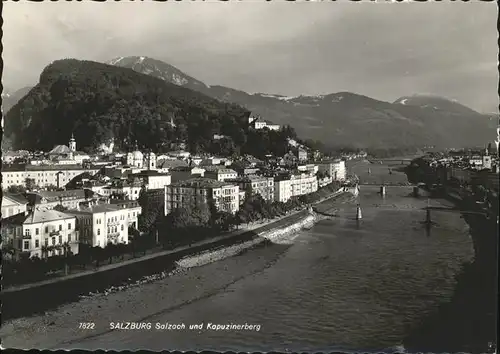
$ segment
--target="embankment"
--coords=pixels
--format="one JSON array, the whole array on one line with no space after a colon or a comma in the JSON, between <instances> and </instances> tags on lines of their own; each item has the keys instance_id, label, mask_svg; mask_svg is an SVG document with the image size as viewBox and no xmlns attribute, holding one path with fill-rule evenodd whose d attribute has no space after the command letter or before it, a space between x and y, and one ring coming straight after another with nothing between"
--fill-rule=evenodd
<instances>
[{"instance_id":1,"label":"embankment","mask_svg":"<svg viewBox=\"0 0 500 354\"><path fill-rule=\"evenodd\" d=\"M175 268L176 262L189 255L206 253L206 251L215 249L222 250L229 247L243 248L237 246L241 244L250 243L264 233L281 228L287 228L309 216L308 211L304 210L259 228L215 241L182 249L174 252L164 252L124 262L108 268L59 279L50 282L40 283L2 291L1 298L3 306L2 316L4 320L28 316L46 311L66 303L76 301L81 297L90 293L101 292L112 287L121 287L125 284L129 284L146 276L160 273L167 274ZM229 251L225 254L229 254L235 251Z\"/></svg>"},{"instance_id":2,"label":"embankment","mask_svg":"<svg viewBox=\"0 0 500 354\"><path fill-rule=\"evenodd\" d=\"M208 251L197 255L189 256L183 258L176 262L177 266L184 268L190 268L200 266L221 260L230 257L234 256L252 247L256 246L265 242L269 242L281 244L286 244L290 243L295 235L304 228L312 227L316 219L313 215L307 215L302 219L291 224L278 229L274 229L258 233L254 239L230 246Z\"/></svg>"}]
</instances>

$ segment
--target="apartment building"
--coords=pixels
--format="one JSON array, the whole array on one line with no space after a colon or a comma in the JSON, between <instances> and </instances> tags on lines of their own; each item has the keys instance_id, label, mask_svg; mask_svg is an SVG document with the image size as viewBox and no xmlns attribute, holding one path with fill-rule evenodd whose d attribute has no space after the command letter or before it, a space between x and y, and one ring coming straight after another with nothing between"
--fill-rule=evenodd
<instances>
[{"instance_id":1,"label":"apartment building","mask_svg":"<svg viewBox=\"0 0 500 354\"><path fill-rule=\"evenodd\" d=\"M118 243L129 243L129 234L128 232L129 226L137 228L138 222L138 217L141 213L141 208L137 202L129 201L111 201L111 203L107 203L91 202L84 206L80 206L79 210L73 210L66 212L76 218L77 227L80 235L80 242L93 247L97 246L103 248L109 243L117 244Z\"/></svg>"},{"instance_id":2,"label":"apartment building","mask_svg":"<svg viewBox=\"0 0 500 354\"><path fill-rule=\"evenodd\" d=\"M178 166L171 169L170 170L171 177L171 181L174 182L182 181L197 177L204 177L205 172L205 168L196 167L182 166Z\"/></svg>"},{"instance_id":3,"label":"apartment building","mask_svg":"<svg viewBox=\"0 0 500 354\"><path fill-rule=\"evenodd\" d=\"M45 191L29 192L25 195L29 202L29 205L37 209L54 209L57 205L61 205L66 208L71 209L77 208L79 203L89 200L93 196L93 192L89 190L79 189L74 190L56 191Z\"/></svg>"},{"instance_id":4,"label":"apartment building","mask_svg":"<svg viewBox=\"0 0 500 354\"><path fill-rule=\"evenodd\" d=\"M101 192L103 196L110 197L116 195L122 195L131 200L136 200L139 198L140 192L142 188L142 182L136 178L131 181L119 180L113 181L111 185L102 188Z\"/></svg>"},{"instance_id":5,"label":"apartment building","mask_svg":"<svg viewBox=\"0 0 500 354\"><path fill-rule=\"evenodd\" d=\"M135 178L139 179L146 188L147 189L162 189L163 191L165 185L170 185L171 181L171 175L166 173L161 173L157 171L150 170L146 170L136 174L130 175L130 178Z\"/></svg>"},{"instance_id":6,"label":"apartment building","mask_svg":"<svg viewBox=\"0 0 500 354\"><path fill-rule=\"evenodd\" d=\"M79 235L76 229L76 220L74 216L53 210L35 210L29 212L21 213L2 220L2 241L13 246L17 254L24 252L29 253L30 257L36 255L41 258L64 254L64 250L60 247L51 251L46 251L43 246L61 246L67 242L70 246L71 252L74 254L78 253L78 247Z\"/></svg>"},{"instance_id":7,"label":"apartment building","mask_svg":"<svg viewBox=\"0 0 500 354\"><path fill-rule=\"evenodd\" d=\"M83 173L87 172L93 175L97 173L99 169L91 166L90 168L85 168L80 165L36 165L24 164L22 165L2 165L2 189L6 189L15 185L21 185L26 186L26 179L32 179L34 184L42 188L49 186L55 186L62 189L69 181Z\"/></svg>"},{"instance_id":8,"label":"apartment building","mask_svg":"<svg viewBox=\"0 0 500 354\"><path fill-rule=\"evenodd\" d=\"M229 182L223 182L212 179L204 178L195 178L184 181L175 182L165 188L165 216L174 209L183 207L197 203L202 203L207 204L212 202L218 210L233 213L239 210L239 186Z\"/></svg>"},{"instance_id":9,"label":"apartment building","mask_svg":"<svg viewBox=\"0 0 500 354\"><path fill-rule=\"evenodd\" d=\"M237 178L238 174L235 170L222 167L223 166L207 166L205 169L204 177L207 178L213 179L219 181L225 181L225 180Z\"/></svg>"},{"instance_id":10,"label":"apartment building","mask_svg":"<svg viewBox=\"0 0 500 354\"><path fill-rule=\"evenodd\" d=\"M308 157L308 154L306 150L302 148L299 148L298 150L297 157L299 161L307 161Z\"/></svg>"},{"instance_id":11,"label":"apartment building","mask_svg":"<svg viewBox=\"0 0 500 354\"><path fill-rule=\"evenodd\" d=\"M345 165L345 161L341 160L336 160L332 161L323 161L322 163L318 164L318 169L323 172L327 172L330 177L332 177L333 180L338 181L343 181L346 179L347 175L346 167Z\"/></svg>"},{"instance_id":12,"label":"apartment building","mask_svg":"<svg viewBox=\"0 0 500 354\"><path fill-rule=\"evenodd\" d=\"M240 192L246 193L245 191L249 190L256 194L260 194L263 199L270 201L274 201L274 179L271 177L267 177L252 175L254 176L237 177L239 178L225 180L228 182L238 184ZM240 200L240 204L244 201L241 196L245 194L240 194Z\"/></svg>"},{"instance_id":13,"label":"apartment building","mask_svg":"<svg viewBox=\"0 0 500 354\"><path fill-rule=\"evenodd\" d=\"M304 173L315 174L318 172L319 168L317 165L313 164L307 164L303 165L299 165L297 166L297 170Z\"/></svg>"},{"instance_id":14,"label":"apartment building","mask_svg":"<svg viewBox=\"0 0 500 354\"><path fill-rule=\"evenodd\" d=\"M2 219L11 216L27 212L28 201L25 197L19 194L3 193L2 197L1 208L1 214Z\"/></svg>"},{"instance_id":15,"label":"apartment building","mask_svg":"<svg viewBox=\"0 0 500 354\"><path fill-rule=\"evenodd\" d=\"M281 177L276 179L274 183L274 195L275 201L284 202L288 201L291 197L303 195L307 194L312 193L318 190L318 181L316 175L306 174L298 174L285 178Z\"/></svg>"}]
</instances>

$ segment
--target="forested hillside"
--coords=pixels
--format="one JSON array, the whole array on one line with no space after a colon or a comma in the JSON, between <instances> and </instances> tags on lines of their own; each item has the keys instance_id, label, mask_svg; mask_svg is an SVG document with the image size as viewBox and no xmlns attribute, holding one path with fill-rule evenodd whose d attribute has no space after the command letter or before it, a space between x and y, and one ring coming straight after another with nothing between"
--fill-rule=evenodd
<instances>
[{"instance_id":1,"label":"forested hillside","mask_svg":"<svg viewBox=\"0 0 500 354\"><path fill-rule=\"evenodd\" d=\"M159 151L168 150L171 142L186 141L191 152L202 152L251 153L258 155L286 148L286 138L295 136L293 129L288 128L281 132L261 132L249 131L248 126L249 111L237 105L218 101L203 94L129 69L88 61L67 59L54 62L43 70L38 84L8 112L5 121L5 136L11 140L13 149L49 150L56 144L66 144L73 132L80 149L90 151L100 144L113 138L118 149L126 150L138 143L139 147ZM222 134L229 138L213 141L213 134Z\"/></svg>"}]
</instances>

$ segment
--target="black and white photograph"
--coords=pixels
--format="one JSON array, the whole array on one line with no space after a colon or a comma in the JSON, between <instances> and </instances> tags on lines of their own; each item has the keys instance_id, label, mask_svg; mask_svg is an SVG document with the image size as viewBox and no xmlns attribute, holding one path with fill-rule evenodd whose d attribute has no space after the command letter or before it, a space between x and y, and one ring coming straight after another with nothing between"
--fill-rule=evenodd
<instances>
[{"instance_id":1,"label":"black and white photograph","mask_svg":"<svg viewBox=\"0 0 500 354\"><path fill-rule=\"evenodd\" d=\"M2 1L1 265L1 349L262 352L497 353L500 148L498 10L497 1L348 1L305 0L163 1L20 1Z\"/></svg>"}]
</instances>

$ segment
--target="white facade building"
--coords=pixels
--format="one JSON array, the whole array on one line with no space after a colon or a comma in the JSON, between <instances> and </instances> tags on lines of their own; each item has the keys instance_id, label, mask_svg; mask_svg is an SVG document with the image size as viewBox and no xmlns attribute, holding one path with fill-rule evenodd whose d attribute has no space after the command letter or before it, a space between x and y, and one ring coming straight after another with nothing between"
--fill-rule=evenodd
<instances>
[{"instance_id":1,"label":"white facade building","mask_svg":"<svg viewBox=\"0 0 500 354\"><path fill-rule=\"evenodd\" d=\"M299 175L293 175L288 179L281 179L275 180L274 185L274 193L275 201L284 202L288 201L291 197L303 195L312 193L318 190L318 181L316 175L306 174L301 174Z\"/></svg>"},{"instance_id":2,"label":"white facade building","mask_svg":"<svg viewBox=\"0 0 500 354\"><path fill-rule=\"evenodd\" d=\"M88 205L77 210L72 210L67 213L76 217L81 242L92 246L105 247L109 242L114 244L121 243L127 244L129 241L129 235L128 230L129 226L137 228L138 222L138 217L141 213L141 208L137 202L123 202L120 204L109 204L93 202Z\"/></svg>"},{"instance_id":3,"label":"white facade building","mask_svg":"<svg viewBox=\"0 0 500 354\"><path fill-rule=\"evenodd\" d=\"M345 163L345 161L341 160L336 160L334 161L318 163L319 171L326 172L327 172L330 177L332 177L333 180L338 181L342 181L346 180L347 174Z\"/></svg>"},{"instance_id":4,"label":"white facade building","mask_svg":"<svg viewBox=\"0 0 500 354\"><path fill-rule=\"evenodd\" d=\"M61 246L67 242L70 246L71 252L74 254L78 253L78 233L76 230L76 220L74 216L53 210L35 210L29 213L28 212L15 215L6 219L2 220L2 240L11 244L17 252L29 252L30 257L36 255L41 258L56 255L61 255L65 252L61 248L48 252L43 252L43 246Z\"/></svg>"},{"instance_id":5,"label":"white facade building","mask_svg":"<svg viewBox=\"0 0 500 354\"><path fill-rule=\"evenodd\" d=\"M17 166L13 165L4 165L2 168L2 189L6 189L15 185L26 185L26 179L33 179L36 185L42 188L53 185L60 188L64 186L73 178L85 172L89 173L93 175L98 172L98 168L84 168L80 165L21 165Z\"/></svg>"}]
</instances>

